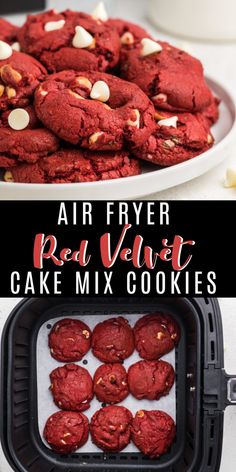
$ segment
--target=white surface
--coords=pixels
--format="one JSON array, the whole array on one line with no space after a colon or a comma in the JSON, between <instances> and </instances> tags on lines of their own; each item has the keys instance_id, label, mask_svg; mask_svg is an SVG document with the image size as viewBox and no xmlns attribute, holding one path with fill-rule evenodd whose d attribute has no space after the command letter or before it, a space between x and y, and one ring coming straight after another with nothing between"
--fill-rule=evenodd
<instances>
[{"instance_id":1,"label":"white surface","mask_svg":"<svg viewBox=\"0 0 236 472\"><path fill-rule=\"evenodd\" d=\"M38 410L39 430L44 443L49 446L43 438L43 432L46 421L51 415L60 409L56 407L53 401L52 395L49 389L50 384L49 375L53 369L65 365L57 361L51 357L48 347L48 338L49 330L47 327L48 324L54 325L58 321L66 316L49 320L43 324L38 333L37 346L37 372L38 394ZM134 415L138 410L143 409L151 410L155 408L166 412L175 420L176 416L175 387L175 383L168 396L162 398L158 401L154 401L144 400L140 401L134 398L131 394L123 401L119 404L129 409ZM89 362L85 366L82 361L74 363L87 369L93 378L96 369L102 364L94 355L91 350L83 357ZM89 318L85 315L79 315L72 318L83 320L93 331L96 324L107 319L107 315L95 315ZM83 413L88 417L89 421L95 412L101 408L101 403L94 397L88 410ZM85 445L77 451L80 453L97 452L101 452L101 450L93 444L89 435L89 439ZM124 361L124 366L126 370L133 364L141 359L136 350L132 355ZM175 350L161 358L170 363L175 368ZM138 319L144 315L122 315L127 319L132 327ZM132 442L122 452L134 452L139 451Z\"/></svg>"},{"instance_id":2,"label":"white surface","mask_svg":"<svg viewBox=\"0 0 236 472\"><path fill-rule=\"evenodd\" d=\"M187 36L195 38L218 39L236 39L235 17L236 15L236 4L235 0L210 0L178 0L178 2L173 2L173 0L151 0L150 15L155 21L157 25L161 25L167 31L178 34L184 34Z\"/></svg>"},{"instance_id":3,"label":"white surface","mask_svg":"<svg viewBox=\"0 0 236 472\"><path fill-rule=\"evenodd\" d=\"M190 42L186 44L186 40L182 40L178 38L171 38L151 27L146 18L147 12L147 2L142 0L121 0L118 2L114 0L107 0L106 3L109 14L113 16L122 16L130 20L138 21L151 30L154 35L159 38L167 38L174 44L181 47L187 46L191 50L193 54L201 59L205 67L206 74L222 83L235 95L236 71L236 43L212 43ZM224 179L227 167L236 167L236 140L230 147L229 153L222 151L222 162L216 168L209 171L207 173L188 182L157 193L147 196L147 199L169 200L182 199L188 200L193 199L218 199L223 200L232 199L236 199L236 189L224 189ZM62 9L66 7L78 9L78 0L63 0L59 4L57 0L51 0L48 6ZM96 0L80 0L79 7L81 10L90 11L97 4ZM20 24L23 22L24 15L16 15L8 18ZM99 192L98 198L102 198L102 192ZM130 185L127 178L126 185ZM211 20L214 21L214 15Z\"/></svg>"},{"instance_id":4,"label":"white surface","mask_svg":"<svg viewBox=\"0 0 236 472\"><path fill-rule=\"evenodd\" d=\"M160 169L155 166L142 162L142 166L146 168L141 175L120 179L84 183L64 184L25 184L0 182L0 199L19 199L60 200L96 200L100 199L105 200L112 200L133 199L147 195L154 191L166 190L176 185L184 182L191 181L194 177L202 175L226 159L230 151L231 146L236 136L236 102L227 90L220 84L213 80L208 79L208 82L214 94L221 99L220 112L220 117L218 123L211 129L215 138L215 145L206 152L194 158L177 165Z\"/></svg>"},{"instance_id":5,"label":"white surface","mask_svg":"<svg viewBox=\"0 0 236 472\"><path fill-rule=\"evenodd\" d=\"M236 374L236 362L235 341L235 337L231 334L236 332L236 298L232 299L227 298L225 299L219 299L222 313L224 332L225 370L230 374ZM235 442L236 420L236 407L228 407L225 412L224 435L223 452L220 472L235 472L236 468L236 453ZM6 298L0 298L0 335L4 324L11 310L20 300L19 298L12 299ZM5 459L3 452L0 447L0 471L3 472L13 472L12 471Z\"/></svg>"}]
</instances>

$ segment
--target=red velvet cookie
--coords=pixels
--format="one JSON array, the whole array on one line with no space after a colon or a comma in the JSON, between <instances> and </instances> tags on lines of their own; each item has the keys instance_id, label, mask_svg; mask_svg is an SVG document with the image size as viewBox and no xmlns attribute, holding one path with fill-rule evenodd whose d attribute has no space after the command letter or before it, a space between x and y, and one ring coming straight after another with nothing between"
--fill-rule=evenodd
<instances>
[{"instance_id":1,"label":"red velvet cookie","mask_svg":"<svg viewBox=\"0 0 236 472\"><path fill-rule=\"evenodd\" d=\"M122 401L127 397L129 393L127 379L127 374L125 369L122 365L118 363L112 364L104 364L98 367L94 375L94 392L98 400L102 402L109 403L118 403Z\"/></svg>"},{"instance_id":2,"label":"red velvet cookie","mask_svg":"<svg viewBox=\"0 0 236 472\"><path fill-rule=\"evenodd\" d=\"M19 29L18 27L9 22L2 18L0 18L0 40L3 41L8 42L6 43L10 44L14 43L17 39L17 33Z\"/></svg>"},{"instance_id":3,"label":"red velvet cookie","mask_svg":"<svg viewBox=\"0 0 236 472\"><path fill-rule=\"evenodd\" d=\"M11 56L6 59L0 61L0 112L10 108L23 107L27 106L32 98L34 93L34 90L45 77L46 73L45 69L37 60L30 56L21 52L13 51Z\"/></svg>"},{"instance_id":4,"label":"red velvet cookie","mask_svg":"<svg viewBox=\"0 0 236 472\"><path fill-rule=\"evenodd\" d=\"M159 400L163 396L167 395L174 384L175 374L173 367L167 362L161 360L157 361L147 361L143 360L136 363L129 367L128 374L128 381L129 389L132 395L139 400L143 399L154 400Z\"/></svg>"},{"instance_id":5,"label":"red velvet cookie","mask_svg":"<svg viewBox=\"0 0 236 472\"><path fill-rule=\"evenodd\" d=\"M140 410L136 414L132 422L132 440L140 451L151 458L157 458L166 453L172 444L176 434L176 427L174 421L167 413L156 410L152 411Z\"/></svg>"},{"instance_id":6,"label":"red velvet cookie","mask_svg":"<svg viewBox=\"0 0 236 472\"><path fill-rule=\"evenodd\" d=\"M92 379L88 371L84 368L75 364L66 364L65 366L57 368L51 372L50 376L51 384L50 390L51 390L55 404L60 408L64 410L79 411L87 410L90 406L90 402L93 397L93 384Z\"/></svg>"},{"instance_id":7,"label":"red velvet cookie","mask_svg":"<svg viewBox=\"0 0 236 472\"><path fill-rule=\"evenodd\" d=\"M154 360L158 359L172 350L178 343L180 339L180 329L178 324L174 318L168 314L157 312L158 313L146 315L137 321L134 327L135 346L139 353L139 356L147 360Z\"/></svg>"},{"instance_id":8,"label":"red velvet cookie","mask_svg":"<svg viewBox=\"0 0 236 472\"><path fill-rule=\"evenodd\" d=\"M145 94L136 86L111 75L97 72L86 72L65 71L48 76L47 80L38 88L35 94L35 102L36 112L40 120L59 137L73 144L79 144L83 147L93 150L117 150L122 148L126 143L130 146L137 147L143 144L149 137L155 128L154 116L155 112L153 105Z\"/></svg>"},{"instance_id":9,"label":"red velvet cookie","mask_svg":"<svg viewBox=\"0 0 236 472\"><path fill-rule=\"evenodd\" d=\"M92 349L93 353L97 358L103 362L108 363L121 362L132 354L134 350L134 338L133 331L129 324L127 320L122 317L117 317L106 320L97 324L93 331L92 340Z\"/></svg>"},{"instance_id":10,"label":"red velvet cookie","mask_svg":"<svg viewBox=\"0 0 236 472\"><path fill-rule=\"evenodd\" d=\"M214 139L210 131L210 125L202 113L193 114L187 113L179 113L175 115L169 112L159 110L156 113L157 120L158 119L155 132L149 138L144 145L134 150L135 156L161 166L172 166L193 158L206 151L213 145ZM172 125L167 125L166 119L176 120L176 127Z\"/></svg>"},{"instance_id":11,"label":"red velvet cookie","mask_svg":"<svg viewBox=\"0 0 236 472\"><path fill-rule=\"evenodd\" d=\"M90 425L90 432L92 437L92 441L101 449L108 452L119 452L125 448L130 442L131 428L132 415L129 410L121 406L111 405L97 411L92 417Z\"/></svg>"},{"instance_id":12,"label":"red velvet cookie","mask_svg":"<svg viewBox=\"0 0 236 472\"><path fill-rule=\"evenodd\" d=\"M43 158L33 165L21 164L7 170L7 176L11 175L11 182L32 183L71 183L90 182L102 180L121 178L140 174L140 164L138 160L129 158L129 154L125 151L109 152L102 152L104 153L76 150L65 149L60 150L53 154L48 158ZM11 162L7 161L5 167L11 166ZM0 156L0 164L1 162L1 154Z\"/></svg>"},{"instance_id":13,"label":"red velvet cookie","mask_svg":"<svg viewBox=\"0 0 236 472\"><path fill-rule=\"evenodd\" d=\"M143 47L143 39L142 42L136 43L133 48L123 51L121 59L121 76L125 79L135 83L149 96L157 107L173 111L186 111L193 112L200 111L209 105L211 101L211 93L205 81L201 62L185 52L176 48L165 42L160 41L156 42L159 51L148 54L149 49L152 52L152 47ZM155 41L151 45L155 47Z\"/></svg>"},{"instance_id":14,"label":"red velvet cookie","mask_svg":"<svg viewBox=\"0 0 236 472\"><path fill-rule=\"evenodd\" d=\"M73 319L64 319L57 322L53 327L49 335L49 346L52 357L53 357L60 362L69 362L78 361L82 359L85 354L89 351L91 343L91 332L89 327L83 322L79 320Z\"/></svg>"},{"instance_id":15,"label":"red velvet cookie","mask_svg":"<svg viewBox=\"0 0 236 472\"><path fill-rule=\"evenodd\" d=\"M61 411L53 414L47 421L43 433L45 439L53 450L58 453L63 454L69 454L75 451L80 448L86 443L88 439L89 429L89 423L87 417L81 413L69 411Z\"/></svg>"},{"instance_id":16,"label":"red velvet cookie","mask_svg":"<svg viewBox=\"0 0 236 472\"><path fill-rule=\"evenodd\" d=\"M20 162L24 162L33 163L42 158L56 151L59 146L59 140L50 131L43 128L41 129L25 129L21 131L16 131L9 128L2 128L0 130L0 167L11 167L16 165Z\"/></svg>"},{"instance_id":17,"label":"red velvet cookie","mask_svg":"<svg viewBox=\"0 0 236 472\"><path fill-rule=\"evenodd\" d=\"M61 13L57 13L53 10L29 16L26 22L20 30L18 35L21 46L23 50L39 59L46 67L50 72L54 72L68 69L83 70L94 70L105 71L111 69L118 63L119 57L120 43L117 31L106 23L92 18L91 16L84 13L67 10Z\"/></svg>"}]
</instances>

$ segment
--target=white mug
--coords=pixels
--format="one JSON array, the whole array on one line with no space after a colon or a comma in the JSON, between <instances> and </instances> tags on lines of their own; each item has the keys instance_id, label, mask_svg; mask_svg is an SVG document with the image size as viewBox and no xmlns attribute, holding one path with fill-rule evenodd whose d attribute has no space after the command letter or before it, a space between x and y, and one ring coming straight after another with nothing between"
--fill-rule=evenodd
<instances>
[{"instance_id":1,"label":"white mug","mask_svg":"<svg viewBox=\"0 0 236 472\"><path fill-rule=\"evenodd\" d=\"M164 30L175 35L204 40L236 40L236 0L150 0L149 15L151 21Z\"/></svg>"}]
</instances>

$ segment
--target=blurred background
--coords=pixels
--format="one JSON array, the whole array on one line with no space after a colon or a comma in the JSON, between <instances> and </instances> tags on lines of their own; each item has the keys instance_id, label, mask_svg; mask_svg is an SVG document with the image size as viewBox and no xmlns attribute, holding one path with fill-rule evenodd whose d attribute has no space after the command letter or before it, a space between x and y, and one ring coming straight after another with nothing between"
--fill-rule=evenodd
<instances>
[{"instance_id":1,"label":"blurred background","mask_svg":"<svg viewBox=\"0 0 236 472\"><path fill-rule=\"evenodd\" d=\"M235 24L236 12L236 4L235 0L194 0L121 0L117 1L113 0L106 0L105 3L108 10L113 16L121 16L125 9L129 18L137 15L149 17L150 21L170 33L187 37L199 39L216 40L236 40L236 28ZM88 11L93 7L94 0L0 0L0 14L4 15L22 12L38 11L48 8L57 8L58 10L66 8L77 9ZM16 21L20 21L19 16Z\"/></svg>"}]
</instances>

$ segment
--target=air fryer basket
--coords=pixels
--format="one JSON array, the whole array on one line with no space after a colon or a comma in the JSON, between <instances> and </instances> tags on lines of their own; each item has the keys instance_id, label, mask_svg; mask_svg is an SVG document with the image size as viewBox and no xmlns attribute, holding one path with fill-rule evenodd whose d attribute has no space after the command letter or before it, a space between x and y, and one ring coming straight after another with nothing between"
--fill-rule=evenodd
<instances>
[{"instance_id":1,"label":"air fryer basket","mask_svg":"<svg viewBox=\"0 0 236 472\"><path fill-rule=\"evenodd\" d=\"M223 356L223 337L220 310L216 299L173 298L169 299L96 299L85 300L81 298L42 298L24 300L13 310L6 324L2 339L1 426L1 438L6 457L14 470L20 472L93 472L130 471L137 470L141 472L153 471L174 472L194 471L199 472L215 472L219 471L222 444L224 406L235 403L236 399L235 391L236 379L225 374ZM158 460L152 460L139 453L106 454L102 453L77 453L66 456L57 455L42 442L38 428L37 405L36 364L36 345L38 332L42 324L53 318L85 314L89 317L100 313L110 315L154 312L158 310L167 311L177 319L181 327L181 341L176 351L176 412L177 434L176 439L169 452Z\"/></svg>"}]
</instances>

